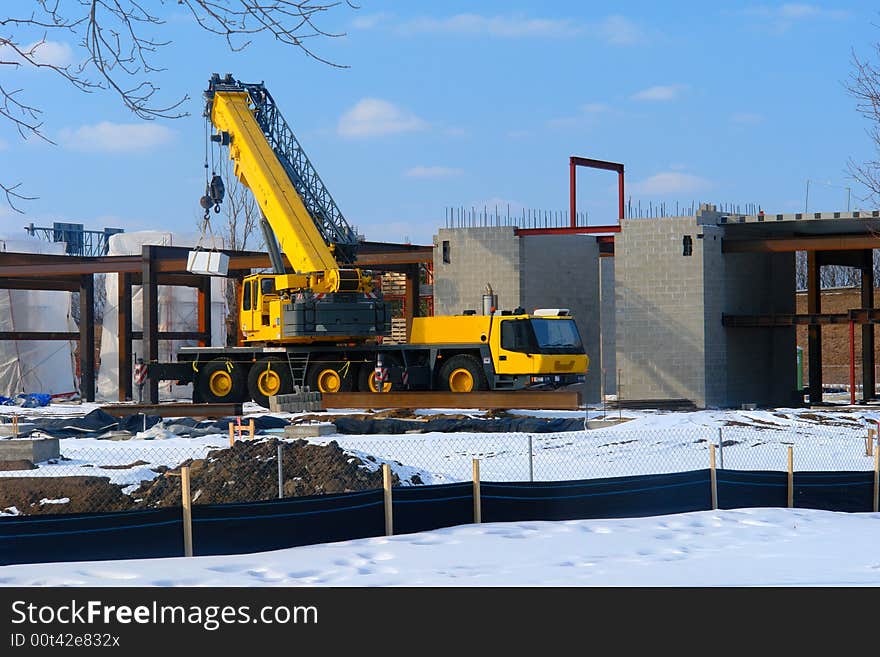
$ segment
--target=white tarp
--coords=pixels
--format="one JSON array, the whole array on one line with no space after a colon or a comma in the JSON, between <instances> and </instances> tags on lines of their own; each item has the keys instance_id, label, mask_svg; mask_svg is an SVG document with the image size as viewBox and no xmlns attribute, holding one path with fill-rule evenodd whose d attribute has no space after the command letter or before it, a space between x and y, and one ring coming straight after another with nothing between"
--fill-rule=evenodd
<instances>
[{"instance_id":1,"label":"white tarp","mask_svg":"<svg viewBox=\"0 0 880 657\"><path fill-rule=\"evenodd\" d=\"M76 341L0 341L0 394L11 398L21 393L38 393L60 395L75 393L78 389L74 355ZM0 289L0 331L39 331L72 332L77 330L71 312L71 292L61 291L14 290ZM35 238L0 239L0 251L8 252L64 255L66 245L62 242L55 243Z\"/></svg>"},{"instance_id":2,"label":"white tarp","mask_svg":"<svg viewBox=\"0 0 880 657\"><path fill-rule=\"evenodd\" d=\"M116 306L118 279L117 274L107 274L105 280L106 298L101 345L101 365L97 380L97 395L99 399L117 401L119 388L118 355L118 315ZM174 286L159 286L158 302L159 320L159 331L194 331L198 329L197 291L193 288ZM144 244L190 247L222 248L222 240L218 237L203 237L156 231L113 234L109 239L109 255L140 255ZM226 341L226 325L225 278L212 277L211 345L224 346ZM169 381L162 381L160 385L160 398L184 399L192 396L192 385L178 386ZM195 341L159 341L159 361L174 362L179 347L196 345ZM132 331L142 331L142 292L140 286L132 286ZM143 356L142 341L133 341L132 358ZM134 360L127 374L132 377ZM137 387L133 386L134 399L137 399Z\"/></svg>"}]
</instances>

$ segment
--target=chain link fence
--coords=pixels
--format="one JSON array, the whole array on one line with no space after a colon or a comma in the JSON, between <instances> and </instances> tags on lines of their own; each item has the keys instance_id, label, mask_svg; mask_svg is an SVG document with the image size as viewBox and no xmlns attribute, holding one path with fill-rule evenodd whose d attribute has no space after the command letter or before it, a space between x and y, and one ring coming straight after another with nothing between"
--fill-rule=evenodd
<instances>
[{"instance_id":1,"label":"chain link fence","mask_svg":"<svg viewBox=\"0 0 880 657\"><path fill-rule=\"evenodd\" d=\"M698 425L661 430L635 427L554 433L418 434L367 436L336 435L297 440L284 438L283 432L266 433L230 444L227 437L219 435L151 441L102 441L91 439L61 439L61 457L36 464L33 468L0 470L0 515L106 512L180 505L180 466L190 465L193 504L234 503L382 488L381 464L390 463L396 486L417 486L471 480L473 459L479 459L483 481L564 481L705 470L710 464L710 446L715 445L716 466L721 469L764 471L788 470L788 447L793 446L794 471L869 471L875 468L876 436L859 422L831 420L825 424L708 427Z\"/></svg>"}]
</instances>

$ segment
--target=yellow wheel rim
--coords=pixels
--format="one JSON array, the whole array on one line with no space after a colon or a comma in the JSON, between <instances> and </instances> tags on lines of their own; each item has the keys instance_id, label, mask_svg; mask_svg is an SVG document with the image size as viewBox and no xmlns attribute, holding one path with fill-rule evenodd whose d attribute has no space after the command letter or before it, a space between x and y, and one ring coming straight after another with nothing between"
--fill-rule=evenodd
<instances>
[{"instance_id":1,"label":"yellow wheel rim","mask_svg":"<svg viewBox=\"0 0 880 657\"><path fill-rule=\"evenodd\" d=\"M320 392L338 392L341 387L341 378L338 372L333 369L327 369L320 372L317 378L318 388Z\"/></svg>"},{"instance_id":2,"label":"yellow wheel rim","mask_svg":"<svg viewBox=\"0 0 880 657\"><path fill-rule=\"evenodd\" d=\"M281 385L281 378L277 373L271 370L268 370L261 372L257 380L257 383L260 393L266 396L272 396L277 395Z\"/></svg>"},{"instance_id":3,"label":"yellow wheel rim","mask_svg":"<svg viewBox=\"0 0 880 657\"><path fill-rule=\"evenodd\" d=\"M452 392L472 392L474 385L474 379L470 371L464 368L458 368L451 373L449 377L449 387Z\"/></svg>"},{"instance_id":4,"label":"yellow wheel rim","mask_svg":"<svg viewBox=\"0 0 880 657\"><path fill-rule=\"evenodd\" d=\"M380 391L375 378L375 372L372 372L369 377L368 386L371 392L376 392L381 392ZM386 392L390 391L392 386L391 382L383 382L382 392Z\"/></svg>"},{"instance_id":5,"label":"yellow wheel rim","mask_svg":"<svg viewBox=\"0 0 880 657\"><path fill-rule=\"evenodd\" d=\"M209 378L209 388L212 394L217 397L224 397L231 392L233 385L232 377L230 375L227 371L218 371L211 374Z\"/></svg>"}]
</instances>

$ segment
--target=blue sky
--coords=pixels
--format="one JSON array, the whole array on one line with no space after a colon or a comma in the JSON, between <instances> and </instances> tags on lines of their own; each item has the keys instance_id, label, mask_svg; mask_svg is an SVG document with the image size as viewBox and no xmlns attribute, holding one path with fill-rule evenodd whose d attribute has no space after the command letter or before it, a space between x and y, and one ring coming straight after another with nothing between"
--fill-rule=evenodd
<instances>
[{"instance_id":1,"label":"blue sky","mask_svg":"<svg viewBox=\"0 0 880 657\"><path fill-rule=\"evenodd\" d=\"M140 122L110 93L83 94L46 71L0 68L1 80L43 111L44 131L57 145L22 140L9 124L0 123L0 179L40 198L20 204L24 216L0 205L1 233L18 236L28 222L76 221L93 228L196 230L203 190L204 132L201 92L214 71L267 85L346 217L369 239L429 243L449 206L568 209L568 157L572 154L625 163L628 196L643 203L704 201L761 204L768 213L804 210L806 180L810 180L809 210L846 210L847 186L852 188L852 208L863 207L863 191L846 174L847 159L864 161L873 155L864 121L842 85L851 71L851 49L866 57L880 37L877 3L620 2L616 3L496 1L426 3L361 0L357 10L342 5L321 18L321 27L346 36L312 43L318 54L349 68L333 68L310 59L294 49L257 38L244 52L230 53L223 42L199 30L172 2L155 9L168 21L151 32L173 42L158 52L160 97L172 101L188 94L186 118ZM601 172L579 173L578 210L589 212L592 225L615 221L615 175ZM45 47L45 58L77 61L76 42L58 34Z\"/></svg>"}]
</instances>

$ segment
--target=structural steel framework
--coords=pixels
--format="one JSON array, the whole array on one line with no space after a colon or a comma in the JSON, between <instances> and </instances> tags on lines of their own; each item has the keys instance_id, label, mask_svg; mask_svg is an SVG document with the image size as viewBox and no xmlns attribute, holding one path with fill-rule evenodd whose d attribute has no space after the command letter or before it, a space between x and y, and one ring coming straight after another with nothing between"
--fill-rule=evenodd
<instances>
[{"instance_id":1,"label":"structural steel framework","mask_svg":"<svg viewBox=\"0 0 880 657\"><path fill-rule=\"evenodd\" d=\"M132 378L122 374L132 371L132 341L143 340L145 362L156 361L159 340L196 340L203 346L210 344L211 310L211 277L187 272L188 248L144 245L140 255L86 257L38 254L0 253L0 289L72 291L80 293L80 323L78 332L0 332L1 340L79 340L80 393L86 401L95 401L95 353L94 274L113 273L119 275L117 306L119 327L118 333L119 401L132 400ZM419 269L422 263L432 263L434 249L430 246L361 242L355 265L365 269L402 272L406 275L406 295L405 312L409 329L412 317L418 313ZM171 285L195 288L198 294L198 329L190 332L159 332L158 285ZM229 258L229 277L240 281L254 269L265 269L271 266L268 253L222 250ZM132 331L132 287L142 285L144 331ZM145 390L147 402L158 403L158 380L149 380ZM81 348L89 344L94 348Z\"/></svg>"}]
</instances>

